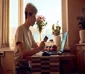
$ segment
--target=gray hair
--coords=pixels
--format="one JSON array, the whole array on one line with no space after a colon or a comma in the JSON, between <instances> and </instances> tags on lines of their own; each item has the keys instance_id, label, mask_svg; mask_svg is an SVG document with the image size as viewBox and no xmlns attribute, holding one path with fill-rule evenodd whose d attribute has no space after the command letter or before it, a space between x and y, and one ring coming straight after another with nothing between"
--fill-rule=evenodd
<instances>
[{"instance_id":1,"label":"gray hair","mask_svg":"<svg viewBox=\"0 0 85 74\"><path fill-rule=\"evenodd\" d=\"M31 16L34 12L36 14L37 13L37 9L32 3L28 3L25 8L25 18L26 20L28 14L29 15Z\"/></svg>"}]
</instances>

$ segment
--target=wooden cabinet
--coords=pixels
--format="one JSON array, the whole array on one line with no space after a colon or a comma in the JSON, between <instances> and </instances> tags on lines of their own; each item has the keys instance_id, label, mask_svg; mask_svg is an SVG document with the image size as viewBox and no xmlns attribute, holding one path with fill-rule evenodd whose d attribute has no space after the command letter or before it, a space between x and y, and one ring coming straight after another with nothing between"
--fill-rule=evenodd
<instances>
[{"instance_id":1,"label":"wooden cabinet","mask_svg":"<svg viewBox=\"0 0 85 74\"><path fill-rule=\"evenodd\" d=\"M76 56L68 56L70 57L61 58L60 61L60 74L69 74L74 72L75 68L76 60L75 62Z\"/></svg>"},{"instance_id":2,"label":"wooden cabinet","mask_svg":"<svg viewBox=\"0 0 85 74\"><path fill-rule=\"evenodd\" d=\"M4 52L3 53L1 57L1 64L4 72L12 71L11 72L13 71L14 59L14 51L9 49L9 50L4 49L0 49L0 53ZM0 72L0 74L1 74L1 73Z\"/></svg>"},{"instance_id":3,"label":"wooden cabinet","mask_svg":"<svg viewBox=\"0 0 85 74\"><path fill-rule=\"evenodd\" d=\"M78 70L80 74L85 74L85 44L77 44L76 46L77 58Z\"/></svg>"}]
</instances>

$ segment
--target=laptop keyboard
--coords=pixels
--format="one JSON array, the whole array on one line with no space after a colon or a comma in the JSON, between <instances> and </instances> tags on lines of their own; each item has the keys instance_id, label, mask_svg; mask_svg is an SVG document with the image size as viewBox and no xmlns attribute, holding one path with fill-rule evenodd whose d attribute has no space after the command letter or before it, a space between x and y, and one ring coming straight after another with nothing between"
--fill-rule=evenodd
<instances>
[{"instance_id":1,"label":"laptop keyboard","mask_svg":"<svg viewBox=\"0 0 85 74\"><path fill-rule=\"evenodd\" d=\"M55 55L61 55L63 53L59 51L58 52L54 51L46 51L44 52L43 52L42 56L46 56Z\"/></svg>"}]
</instances>

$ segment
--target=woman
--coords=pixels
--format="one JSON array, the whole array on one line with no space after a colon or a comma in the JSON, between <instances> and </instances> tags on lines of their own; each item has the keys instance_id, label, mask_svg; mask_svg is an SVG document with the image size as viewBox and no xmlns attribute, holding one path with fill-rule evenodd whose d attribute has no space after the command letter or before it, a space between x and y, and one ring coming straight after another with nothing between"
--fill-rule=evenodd
<instances>
[{"instance_id":1,"label":"woman","mask_svg":"<svg viewBox=\"0 0 85 74\"><path fill-rule=\"evenodd\" d=\"M36 20L37 9L36 8L33 4L29 3L26 5L25 12L25 20L24 24L20 25L17 29L15 36L16 49L15 52L15 70L16 74L31 74L31 69L29 63L28 59L29 61L29 55L31 58L31 56L44 49L45 45L44 41L41 42L39 46L37 45L33 37L30 29L28 28L31 26L33 26Z\"/></svg>"}]
</instances>

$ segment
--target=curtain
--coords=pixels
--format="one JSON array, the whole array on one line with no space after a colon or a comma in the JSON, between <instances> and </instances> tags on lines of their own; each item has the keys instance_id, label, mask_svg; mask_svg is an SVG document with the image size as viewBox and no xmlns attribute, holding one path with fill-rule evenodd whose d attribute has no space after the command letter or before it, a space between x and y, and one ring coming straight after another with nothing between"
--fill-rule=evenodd
<instances>
[{"instance_id":1,"label":"curtain","mask_svg":"<svg viewBox=\"0 0 85 74\"><path fill-rule=\"evenodd\" d=\"M0 47L8 47L9 45L9 0L0 0Z\"/></svg>"}]
</instances>

